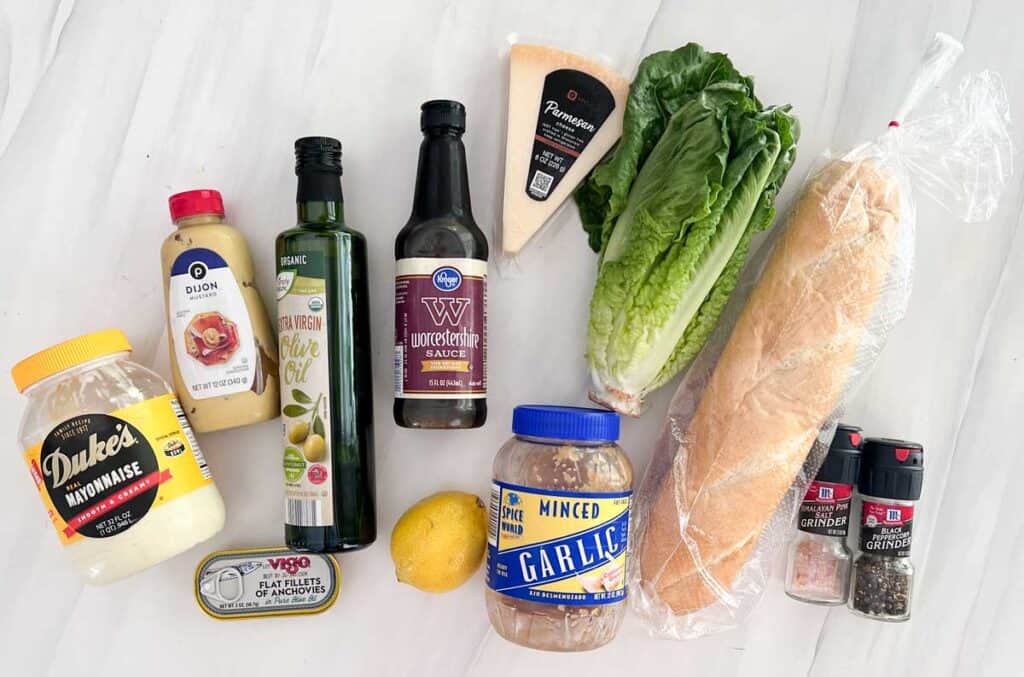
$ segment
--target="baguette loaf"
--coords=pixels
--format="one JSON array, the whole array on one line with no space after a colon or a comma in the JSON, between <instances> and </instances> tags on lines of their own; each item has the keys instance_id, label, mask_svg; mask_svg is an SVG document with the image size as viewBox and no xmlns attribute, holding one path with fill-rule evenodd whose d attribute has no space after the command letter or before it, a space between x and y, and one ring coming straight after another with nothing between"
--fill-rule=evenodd
<instances>
[{"instance_id":1,"label":"baguette loaf","mask_svg":"<svg viewBox=\"0 0 1024 677\"><path fill-rule=\"evenodd\" d=\"M674 447L658 451L674 455L665 477L646 477L643 491L657 491L640 543L640 568L644 592L663 602L678 616L709 606L730 590L766 524L793 481L827 417L836 406L891 265L899 223L899 186L889 173L867 160L831 162L814 178L794 207L786 230L740 316L710 378L680 444L670 433L661 442Z\"/></svg>"}]
</instances>

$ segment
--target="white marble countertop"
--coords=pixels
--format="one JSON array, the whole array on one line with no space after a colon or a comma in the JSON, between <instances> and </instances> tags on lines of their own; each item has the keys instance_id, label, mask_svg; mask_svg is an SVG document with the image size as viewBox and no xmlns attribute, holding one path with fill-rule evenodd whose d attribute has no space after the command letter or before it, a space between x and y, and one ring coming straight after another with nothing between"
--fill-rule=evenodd
<instances>
[{"instance_id":1,"label":"white marble countertop","mask_svg":"<svg viewBox=\"0 0 1024 677\"><path fill-rule=\"evenodd\" d=\"M558 42L588 40L629 73L643 54L693 41L730 54L741 71L756 75L759 97L771 103L791 102L803 125L799 161L781 201L787 205L812 159L828 149L847 147L884 127L932 33L941 29L964 41L967 52L956 72L987 67L1002 72L1016 117L1024 110L1024 45L1018 35L1024 12L1013 0L853 1L666 0L485 3L457 0L342 2L2 0L0 6L0 252L0 367L63 338L118 325L135 341L138 359L168 374L157 247L169 231L165 198L173 191L212 186L224 192L231 219L252 243L265 300L272 298L272 239L293 222L292 140L306 134L331 134L343 140L347 219L368 236L371 256L380 540L371 549L341 558L344 585L336 605L323 616L224 623L203 616L191 596L191 577L198 560L213 549L276 544L281 540L279 427L275 422L200 439L228 505L229 524L215 540L111 588L84 588L64 561L17 452L16 431L24 402L4 375L0 391L0 419L10 450L0 462L0 673L7 675L249 675L327 672L339 675L697 675L1014 675L1024 663L1024 582L1024 514L1015 503L1016 474L1024 471L1017 427L1024 404L1024 307L1016 300L1024 280L1023 173L1018 172L993 221L968 226L931 203L920 204L915 297L847 418L874 433L917 439L927 447L927 476L915 531L916 597L914 620L903 625L874 624L845 612L795 603L782 595L779 570L759 607L739 630L687 643L653 640L632 615L614 643L588 655L554 655L517 648L491 632L483 607L481 574L456 592L434 597L395 583L386 542L394 521L411 502L444 487L486 494L492 456L509 434L511 407L523 401L582 403L586 387L581 344L594 266L573 208L560 213L560 229L529 259L529 273L516 280L493 279L491 290L491 419L482 431L430 434L399 430L391 422L390 371L393 238L409 212L418 141L418 104L431 97L460 98L469 108L467 143L477 221L489 229L496 219L501 171L505 71L501 56L509 33ZM625 423L623 444L639 469L646 465L672 388L659 393L646 417ZM1023 148L1020 119L1013 138Z\"/></svg>"}]
</instances>

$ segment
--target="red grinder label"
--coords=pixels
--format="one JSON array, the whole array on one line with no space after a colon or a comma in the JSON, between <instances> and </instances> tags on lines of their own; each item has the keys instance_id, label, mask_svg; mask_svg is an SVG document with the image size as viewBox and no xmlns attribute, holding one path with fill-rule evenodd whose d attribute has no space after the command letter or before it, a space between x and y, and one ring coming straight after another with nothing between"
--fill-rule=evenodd
<instances>
[{"instance_id":1,"label":"red grinder label","mask_svg":"<svg viewBox=\"0 0 1024 677\"><path fill-rule=\"evenodd\" d=\"M898 557L910 557L914 507L910 505L903 505L873 502L865 500L862 509L862 523L860 537L860 548L862 552Z\"/></svg>"},{"instance_id":2,"label":"red grinder label","mask_svg":"<svg viewBox=\"0 0 1024 677\"><path fill-rule=\"evenodd\" d=\"M847 536L851 506L852 489L851 485L815 481L809 486L799 509L798 528L804 532L829 536L843 537Z\"/></svg>"},{"instance_id":3,"label":"red grinder label","mask_svg":"<svg viewBox=\"0 0 1024 677\"><path fill-rule=\"evenodd\" d=\"M395 309L395 327L394 384L396 397L425 399L486 398L486 261L466 259L408 258L397 261Z\"/></svg>"}]
</instances>

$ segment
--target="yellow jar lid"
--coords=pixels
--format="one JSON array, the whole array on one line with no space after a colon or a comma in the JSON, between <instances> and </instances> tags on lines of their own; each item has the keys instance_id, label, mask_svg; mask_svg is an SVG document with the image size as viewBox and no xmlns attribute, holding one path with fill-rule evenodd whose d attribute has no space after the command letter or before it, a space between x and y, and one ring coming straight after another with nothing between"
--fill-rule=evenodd
<instances>
[{"instance_id":1,"label":"yellow jar lid","mask_svg":"<svg viewBox=\"0 0 1024 677\"><path fill-rule=\"evenodd\" d=\"M13 366L11 374L18 391L22 392L33 384L60 372L97 358L121 352L130 352L132 347L125 334L120 329L109 329L84 335L58 344L27 357Z\"/></svg>"}]
</instances>

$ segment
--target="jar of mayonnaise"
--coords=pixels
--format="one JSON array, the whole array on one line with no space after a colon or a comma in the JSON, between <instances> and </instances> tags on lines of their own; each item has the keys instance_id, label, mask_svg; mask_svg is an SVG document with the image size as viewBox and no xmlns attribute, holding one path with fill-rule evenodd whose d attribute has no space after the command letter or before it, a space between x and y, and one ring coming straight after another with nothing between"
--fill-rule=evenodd
<instances>
[{"instance_id":1,"label":"jar of mayonnaise","mask_svg":"<svg viewBox=\"0 0 1024 677\"><path fill-rule=\"evenodd\" d=\"M88 583L101 584L118 580L171 557L216 534L224 526L225 506L183 411L167 383L156 373L129 360L131 345L120 330L109 330L88 334L48 348L16 364L11 371L16 386L29 400L18 432L26 464L62 545L76 568Z\"/></svg>"},{"instance_id":2,"label":"jar of mayonnaise","mask_svg":"<svg viewBox=\"0 0 1024 677\"><path fill-rule=\"evenodd\" d=\"M486 603L491 624L502 637L527 647L560 651L578 651L601 647L615 636L625 612L628 527L633 475L630 461L616 443L619 436L619 417L610 411L572 407L529 405L515 408L513 418L514 437L501 448L494 461L488 538Z\"/></svg>"}]
</instances>

